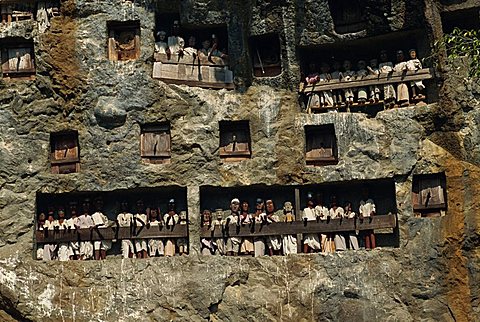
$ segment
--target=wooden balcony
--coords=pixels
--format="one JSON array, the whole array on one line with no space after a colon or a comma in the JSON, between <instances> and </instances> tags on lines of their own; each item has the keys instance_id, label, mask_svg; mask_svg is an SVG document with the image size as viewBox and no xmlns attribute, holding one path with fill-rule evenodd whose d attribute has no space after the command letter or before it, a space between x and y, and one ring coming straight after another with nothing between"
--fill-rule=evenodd
<instances>
[{"instance_id":1,"label":"wooden balcony","mask_svg":"<svg viewBox=\"0 0 480 322\"><path fill-rule=\"evenodd\" d=\"M154 58L153 78L161 80L169 84L185 85L205 88L220 89L224 88L229 89L234 89L233 78L233 73L229 70L228 61L218 57L208 57L204 55L198 55L194 58L190 55L185 55L181 56L176 54L169 55L165 54L155 53Z\"/></svg>"},{"instance_id":2,"label":"wooden balcony","mask_svg":"<svg viewBox=\"0 0 480 322\"><path fill-rule=\"evenodd\" d=\"M150 226L150 228L144 227L119 227L115 226L111 227L94 229L51 230L35 231L36 243L53 243L64 242L87 241L110 240L135 239L156 238L184 238L188 237L188 225L182 225L178 224L173 226Z\"/></svg>"},{"instance_id":3,"label":"wooden balcony","mask_svg":"<svg viewBox=\"0 0 480 322\"><path fill-rule=\"evenodd\" d=\"M416 71L394 72L387 74L371 75L356 78L350 81L332 80L325 82L319 82L315 84L311 84L301 83L299 87L299 92L305 94L313 92L318 92L332 90L373 86L378 85L376 86L414 81L434 79L435 73L433 68L424 68Z\"/></svg>"},{"instance_id":4,"label":"wooden balcony","mask_svg":"<svg viewBox=\"0 0 480 322\"><path fill-rule=\"evenodd\" d=\"M379 215L368 218L362 220L358 219L335 219L327 221L296 221L288 223L280 222L262 225L261 223L255 223L255 225L239 225L231 224L227 227L215 226L213 230L203 227L201 234L202 238L220 237L250 237L276 235L291 235L317 233L328 233L343 232L359 230L370 230L390 228L395 228L397 224L396 214L389 214L387 215Z\"/></svg>"}]
</instances>

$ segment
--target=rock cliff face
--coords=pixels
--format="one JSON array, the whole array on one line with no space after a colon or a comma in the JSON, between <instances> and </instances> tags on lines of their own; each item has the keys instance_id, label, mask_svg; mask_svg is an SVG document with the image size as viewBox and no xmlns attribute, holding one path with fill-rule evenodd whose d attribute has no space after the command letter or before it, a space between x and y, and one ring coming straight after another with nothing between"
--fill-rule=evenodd
<instances>
[{"instance_id":1,"label":"rock cliff face","mask_svg":"<svg viewBox=\"0 0 480 322\"><path fill-rule=\"evenodd\" d=\"M63 0L60 17L54 17L46 33L39 33L35 22L28 21L1 28L0 37L22 37L34 40L37 72L34 80L0 81L0 277L0 320L9 321L202 321L480 321L480 214L480 82L466 78L463 68L452 69L440 60L440 76L432 86L440 98L427 105L380 111L374 118L361 113L304 114L296 89L301 76L301 48L352 41L399 31L420 30L424 51L441 33L440 11L479 6L470 1L448 4L431 0L365 1L366 27L357 33L338 34L327 1L284 0L274 1L181 1ZM255 185L296 186L368 180L387 179L394 181L399 230L397 247L328 255L297 255L285 257L250 258L201 257L198 234L201 186L232 187ZM141 260L111 258L101 262L44 262L32 260L34 220L38 193L94 192L169 186L186 187L190 222L190 256ZM161 12L180 12L180 22L194 27L227 26L230 62L235 76L236 91L214 90L168 84L152 79L155 15ZM411 194L413 175L445 172L448 204L445 216L436 218L414 218ZM107 59L107 21L140 20L141 33L140 59L116 63ZM249 120L253 157L237 163L224 163L218 154L219 120ZM249 36L277 32L281 38L282 74L276 77L254 78L248 44ZM338 164L321 167L305 166L305 125L334 124L338 145ZM50 173L50 133L73 129L78 131L82 171L64 176ZM138 150L141 124L170 121L172 145L170 164L143 164Z\"/></svg>"}]
</instances>

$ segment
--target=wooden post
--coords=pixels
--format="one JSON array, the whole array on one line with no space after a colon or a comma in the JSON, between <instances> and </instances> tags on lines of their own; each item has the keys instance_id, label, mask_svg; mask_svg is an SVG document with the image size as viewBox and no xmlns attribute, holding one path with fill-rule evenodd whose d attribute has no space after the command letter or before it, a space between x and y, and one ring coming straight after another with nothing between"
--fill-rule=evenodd
<instances>
[{"instance_id":1,"label":"wooden post","mask_svg":"<svg viewBox=\"0 0 480 322\"><path fill-rule=\"evenodd\" d=\"M302 220L301 216L300 215L300 192L299 188L295 188L295 220ZM303 248L302 241L302 234L298 234L296 235L297 243L297 253L301 253Z\"/></svg>"},{"instance_id":2,"label":"wooden post","mask_svg":"<svg viewBox=\"0 0 480 322\"><path fill-rule=\"evenodd\" d=\"M118 59L118 54L116 50L115 36L115 32L112 30L109 31L108 46L108 56L109 60L113 61L117 61Z\"/></svg>"}]
</instances>

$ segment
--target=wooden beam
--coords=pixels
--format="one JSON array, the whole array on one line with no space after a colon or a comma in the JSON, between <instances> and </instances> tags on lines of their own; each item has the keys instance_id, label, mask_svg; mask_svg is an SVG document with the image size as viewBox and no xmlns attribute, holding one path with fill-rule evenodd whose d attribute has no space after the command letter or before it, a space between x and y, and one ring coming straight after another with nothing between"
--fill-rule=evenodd
<instances>
[{"instance_id":1,"label":"wooden beam","mask_svg":"<svg viewBox=\"0 0 480 322\"><path fill-rule=\"evenodd\" d=\"M205 82L195 81L183 80L175 79L157 78L160 80L168 84L183 85L191 86L194 87L198 87L216 89L223 89L223 88L232 90L235 89L235 85L232 83L217 83Z\"/></svg>"},{"instance_id":2,"label":"wooden beam","mask_svg":"<svg viewBox=\"0 0 480 322\"><path fill-rule=\"evenodd\" d=\"M299 188L295 188L294 192L295 204L295 220L300 221L301 221L300 202L300 190ZM297 248L297 253L302 253L303 249L303 246L302 241L303 237L302 234L296 234Z\"/></svg>"},{"instance_id":3,"label":"wooden beam","mask_svg":"<svg viewBox=\"0 0 480 322\"><path fill-rule=\"evenodd\" d=\"M356 79L349 81L331 80L327 82L321 82L309 85L301 84L298 91L302 93L317 92L331 90L361 87L366 87L375 85L380 86L387 84L390 84L415 81L433 79L435 74L433 68L425 68L417 71L406 71L405 73L395 72L388 74L371 75L363 77L362 79Z\"/></svg>"},{"instance_id":4,"label":"wooden beam","mask_svg":"<svg viewBox=\"0 0 480 322\"><path fill-rule=\"evenodd\" d=\"M53 230L36 231L35 236L37 243L52 243L76 241L84 241L132 239L157 238L187 238L188 234L188 225L176 225L171 227L163 226L150 226L150 228L144 227L145 228L137 227L134 231L133 227L111 227L94 229L64 230L57 231Z\"/></svg>"},{"instance_id":5,"label":"wooden beam","mask_svg":"<svg viewBox=\"0 0 480 322\"><path fill-rule=\"evenodd\" d=\"M228 60L220 57L212 56L210 61L208 57L204 55L198 55L194 61L192 56L188 55L179 56L178 54L172 54L170 55L158 53L154 53L154 60L157 62L161 62L165 64L182 64L200 66L214 66L221 67L228 66Z\"/></svg>"},{"instance_id":6,"label":"wooden beam","mask_svg":"<svg viewBox=\"0 0 480 322\"><path fill-rule=\"evenodd\" d=\"M257 223L253 226L236 226L234 223L224 230L217 225L213 231L203 228L201 238L220 237L247 237L258 236L281 235L294 235L303 233L323 233L342 232L358 230L365 230L391 228L395 228L397 224L395 213L387 215L378 215L363 220L355 219L336 219L328 221L311 221L305 222L301 221L297 221L289 223L280 222L263 225Z\"/></svg>"}]
</instances>

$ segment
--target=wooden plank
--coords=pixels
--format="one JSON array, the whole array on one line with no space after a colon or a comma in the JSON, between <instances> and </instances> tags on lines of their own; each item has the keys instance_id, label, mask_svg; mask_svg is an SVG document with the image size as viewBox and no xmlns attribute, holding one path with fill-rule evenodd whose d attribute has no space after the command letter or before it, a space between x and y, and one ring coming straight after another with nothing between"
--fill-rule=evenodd
<instances>
[{"instance_id":1,"label":"wooden plank","mask_svg":"<svg viewBox=\"0 0 480 322\"><path fill-rule=\"evenodd\" d=\"M387 215L377 215L363 220L355 219L336 219L328 221L307 221L309 222L297 221L288 223L280 222L263 225L257 223L253 227L248 225L242 226L231 225L226 229L216 226L214 231L203 228L200 236L205 238L214 237L237 237L280 235L290 234L293 235L304 233L322 233L341 232L359 230L365 230L391 228L396 228L396 215L392 214Z\"/></svg>"},{"instance_id":2,"label":"wooden plank","mask_svg":"<svg viewBox=\"0 0 480 322\"><path fill-rule=\"evenodd\" d=\"M188 225L176 225L171 227L163 226L150 226L150 228L132 227L113 227L93 229L64 230L56 231L52 230L44 231L36 231L35 235L37 243L49 243L77 241L113 240L130 239L159 238L183 238L188 236Z\"/></svg>"},{"instance_id":3,"label":"wooden plank","mask_svg":"<svg viewBox=\"0 0 480 322\"><path fill-rule=\"evenodd\" d=\"M250 151L228 151L222 150L223 148L220 151L220 156L223 157L228 157L233 156L233 157L237 156L241 156L250 157L251 155Z\"/></svg>"},{"instance_id":4,"label":"wooden plank","mask_svg":"<svg viewBox=\"0 0 480 322\"><path fill-rule=\"evenodd\" d=\"M108 54L109 60L113 61L117 61L118 59L118 54L116 50L115 35L114 31L112 30L111 29L109 33L108 44Z\"/></svg>"},{"instance_id":5,"label":"wooden plank","mask_svg":"<svg viewBox=\"0 0 480 322\"><path fill-rule=\"evenodd\" d=\"M154 59L156 62L160 62L164 64L179 64L179 63L188 65L193 66L191 65L215 66L219 66L221 67L228 66L228 59L223 59L220 57L212 56L208 61L208 57L204 55L200 55L196 57L194 62L193 56L187 55L180 56L177 54L173 54L169 55L160 53L154 53Z\"/></svg>"},{"instance_id":6,"label":"wooden plank","mask_svg":"<svg viewBox=\"0 0 480 322\"><path fill-rule=\"evenodd\" d=\"M407 71L406 73L394 72L388 74L370 75L358 80L347 81L332 80L325 82L309 85L301 84L298 91L304 93L311 92L315 92L338 89L342 89L358 87L365 87L375 85L381 85L413 81L433 79L435 74L433 68L425 68L417 71Z\"/></svg>"},{"instance_id":7,"label":"wooden plank","mask_svg":"<svg viewBox=\"0 0 480 322\"><path fill-rule=\"evenodd\" d=\"M235 85L232 83L213 83L197 81L181 80L173 79L161 78L157 78L167 84L181 85L185 85L195 87L207 88L216 89L228 89L232 90L235 89Z\"/></svg>"}]
</instances>

